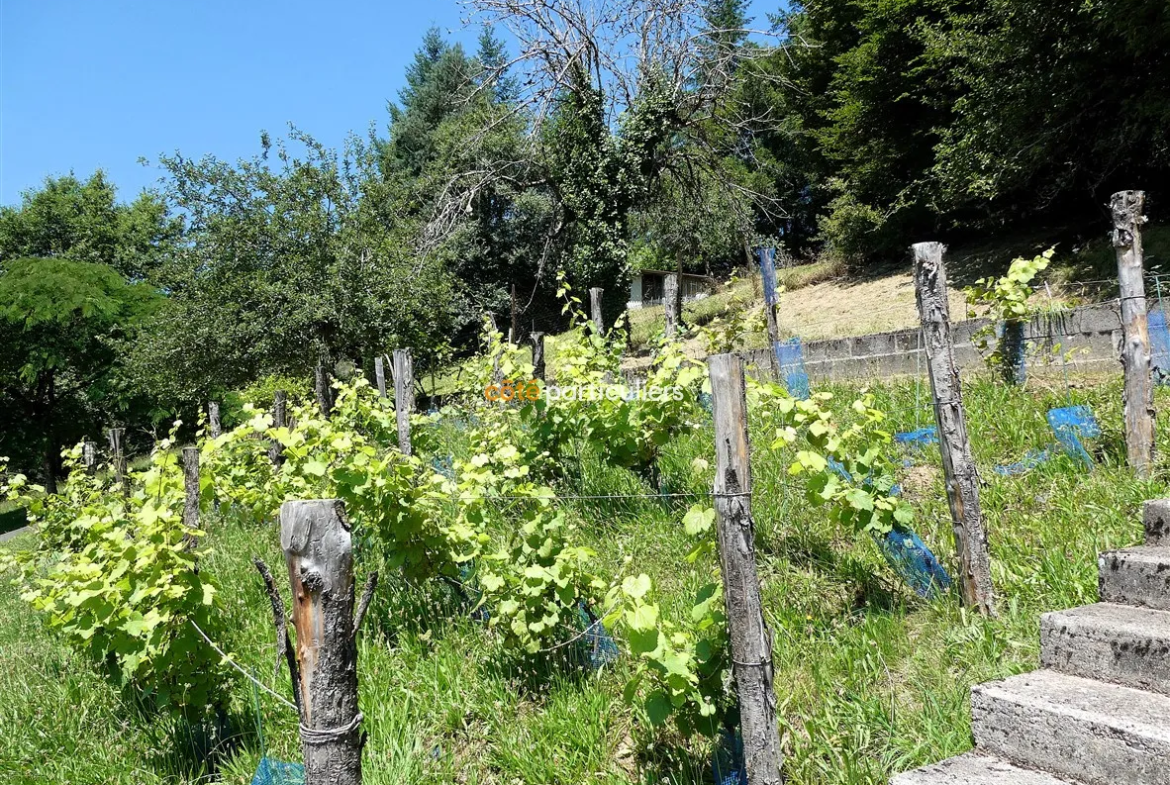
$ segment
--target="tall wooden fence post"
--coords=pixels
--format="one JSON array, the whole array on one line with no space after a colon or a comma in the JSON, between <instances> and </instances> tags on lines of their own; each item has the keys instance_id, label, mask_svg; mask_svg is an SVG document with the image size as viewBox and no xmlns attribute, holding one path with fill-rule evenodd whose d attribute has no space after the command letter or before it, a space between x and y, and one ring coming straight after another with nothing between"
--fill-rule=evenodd
<instances>
[{"instance_id":1,"label":"tall wooden fence post","mask_svg":"<svg viewBox=\"0 0 1170 785\"><path fill-rule=\"evenodd\" d=\"M677 274L670 274L665 277L664 284L664 302L665 336L667 340L672 341L677 338L679 323L678 296L679 280Z\"/></svg>"},{"instance_id":2,"label":"tall wooden fence post","mask_svg":"<svg viewBox=\"0 0 1170 785\"><path fill-rule=\"evenodd\" d=\"M285 390L274 390L273 409L273 428L283 428L287 426L287 394ZM283 446L277 441L272 439L268 451L268 456L273 466L278 468L283 462Z\"/></svg>"},{"instance_id":3,"label":"tall wooden fence post","mask_svg":"<svg viewBox=\"0 0 1170 785\"><path fill-rule=\"evenodd\" d=\"M292 621L296 631L296 658L289 660L301 715L300 732L304 756L306 785L358 785L362 782L361 759L364 741L358 704L357 654L356 635L362 611L355 616L354 570L351 535L343 504L340 500L287 501L281 508L281 546L285 554L292 591ZM277 621L278 639L283 626L283 603ZM361 607L367 606L368 590ZM273 602L275 612L279 595Z\"/></svg>"},{"instance_id":4,"label":"tall wooden fence post","mask_svg":"<svg viewBox=\"0 0 1170 785\"><path fill-rule=\"evenodd\" d=\"M602 308L603 292L603 288L593 288L589 289L591 309L591 315L594 328L598 335L604 335L605 329Z\"/></svg>"},{"instance_id":5,"label":"tall wooden fence post","mask_svg":"<svg viewBox=\"0 0 1170 785\"><path fill-rule=\"evenodd\" d=\"M946 487L952 520L956 551L961 570L960 583L963 603L988 616L995 616L993 587L991 578L988 539L981 513L979 494L979 479L969 443L959 377L956 369L949 316L946 275L943 260L945 248L941 243L917 243L913 247L916 294L931 385Z\"/></svg>"},{"instance_id":6,"label":"tall wooden fence post","mask_svg":"<svg viewBox=\"0 0 1170 785\"><path fill-rule=\"evenodd\" d=\"M412 453L410 417L414 410L414 381L410 349L396 349L393 353L393 363L396 418L400 451L409 457Z\"/></svg>"},{"instance_id":7,"label":"tall wooden fence post","mask_svg":"<svg viewBox=\"0 0 1170 785\"><path fill-rule=\"evenodd\" d=\"M129 496L129 481L123 443L124 429L120 428L110 428L107 434L113 468L116 482L120 485L124 494Z\"/></svg>"},{"instance_id":8,"label":"tall wooden fence post","mask_svg":"<svg viewBox=\"0 0 1170 785\"><path fill-rule=\"evenodd\" d=\"M187 446L182 449L182 465L184 477L185 499L182 520L184 528L191 530L198 530L200 526L200 484L199 451L197 447ZM188 550L195 548L197 540L193 535L187 534L184 539Z\"/></svg>"},{"instance_id":9,"label":"tall wooden fence post","mask_svg":"<svg viewBox=\"0 0 1170 785\"><path fill-rule=\"evenodd\" d=\"M212 439L217 438L222 434L222 427L219 402L210 401L207 405L208 417L208 431L209 435Z\"/></svg>"},{"instance_id":10,"label":"tall wooden fence post","mask_svg":"<svg viewBox=\"0 0 1170 785\"><path fill-rule=\"evenodd\" d=\"M1124 405L1125 433L1128 462L1140 478L1148 477L1154 461L1154 424L1153 387L1146 298L1143 277L1143 255L1141 227L1144 222L1144 191L1124 191L1112 195L1113 241L1119 270L1120 304L1123 332L1121 354L1124 376Z\"/></svg>"},{"instance_id":11,"label":"tall wooden fence post","mask_svg":"<svg viewBox=\"0 0 1170 785\"><path fill-rule=\"evenodd\" d=\"M708 357L713 406L716 446L715 506L717 514L717 535L731 646L732 669L739 701L747 781L755 785L772 785L783 782L782 765L783 759L776 719L777 707L773 684L772 636L764 620L754 548L754 525L751 513L750 449L748 436L743 361L732 353Z\"/></svg>"},{"instance_id":12,"label":"tall wooden fence post","mask_svg":"<svg viewBox=\"0 0 1170 785\"><path fill-rule=\"evenodd\" d=\"M530 339L532 350L532 361L534 378L544 381L546 377L544 334L543 332L531 332Z\"/></svg>"},{"instance_id":13,"label":"tall wooden fence post","mask_svg":"<svg viewBox=\"0 0 1170 785\"><path fill-rule=\"evenodd\" d=\"M87 439L83 442L82 453L82 458L84 470L87 475L91 476L95 475L98 467L97 452L97 444L91 440Z\"/></svg>"},{"instance_id":14,"label":"tall wooden fence post","mask_svg":"<svg viewBox=\"0 0 1170 785\"><path fill-rule=\"evenodd\" d=\"M764 295L766 320L769 343L771 350L771 364L775 378L780 379L781 371L781 365L779 357L779 306L780 300L775 265L775 248L759 248L757 252L761 273Z\"/></svg>"},{"instance_id":15,"label":"tall wooden fence post","mask_svg":"<svg viewBox=\"0 0 1170 785\"><path fill-rule=\"evenodd\" d=\"M328 350L322 348L319 353L318 360L315 366L315 391L319 409L322 415L327 418L331 415L333 401L331 384L330 359Z\"/></svg>"},{"instance_id":16,"label":"tall wooden fence post","mask_svg":"<svg viewBox=\"0 0 1170 785\"><path fill-rule=\"evenodd\" d=\"M375 374L376 388L381 399L387 397L387 390L384 361L382 355L375 356Z\"/></svg>"}]
</instances>

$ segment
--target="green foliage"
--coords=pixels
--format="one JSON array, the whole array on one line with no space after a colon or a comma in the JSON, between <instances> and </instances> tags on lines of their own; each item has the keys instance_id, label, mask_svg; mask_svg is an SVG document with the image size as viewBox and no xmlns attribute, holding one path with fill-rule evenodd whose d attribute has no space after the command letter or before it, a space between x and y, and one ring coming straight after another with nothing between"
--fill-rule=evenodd
<instances>
[{"instance_id":1,"label":"green foliage","mask_svg":"<svg viewBox=\"0 0 1170 785\"><path fill-rule=\"evenodd\" d=\"M891 492L896 482L896 465L892 458L892 436L882 425L887 416L875 407L872 394L864 393L851 404L848 415L834 412L830 405L832 393L819 392L804 400L793 399L781 385L773 383L752 383L749 392L749 406L758 407L769 415L768 424L775 429L772 450L792 452L787 474L804 478L806 500L814 506L827 508L831 520L852 531L883 534L895 529L908 529L914 518L913 508Z\"/></svg>"},{"instance_id":2,"label":"green foliage","mask_svg":"<svg viewBox=\"0 0 1170 785\"><path fill-rule=\"evenodd\" d=\"M0 394L0 427L9 441L7 447L19 467L27 471L37 466L52 491L53 476L58 472L60 447L98 429L100 422L123 416L137 403L134 389L127 389L121 374L119 348L157 308L161 297L147 284L129 282L108 265L62 258L27 258L6 261L0 269Z\"/></svg>"},{"instance_id":3,"label":"green foliage","mask_svg":"<svg viewBox=\"0 0 1170 785\"><path fill-rule=\"evenodd\" d=\"M963 289L968 305L968 318L984 316L992 322L979 330L972 336L973 341L982 351L986 351L995 335L996 324L1014 325L1018 329L1039 310L1030 301L1035 291L1032 283L1036 276L1048 267L1055 253L1055 249L1051 248L1032 258L1021 257L1013 260L1006 274L999 278L988 277L977 280L973 286ZM1012 362L1007 354L1013 350L1008 341L1000 340L985 358L993 368L1002 368Z\"/></svg>"},{"instance_id":4,"label":"green foliage","mask_svg":"<svg viewBox=\"0 0 1170 785\"><path fill-rule=\"evenodd\" d=\"M198 561L207 554L194 547L203 533L183 527L184 480L170 438L158 443L147 468L133 477L135 492L127 497L105 481L73 470L60 495L47 494L16 477L2 490L26 505L39 533L38 549L22 553L7 565L18 568L22 599L43 614L48 626L119 679L126 688L163 710L194 718L210 709L224 707L231 680L218 655L204 643L194 625L221 640L224 629L216 581L198 569ZM76 468L79 446L70 453L70 468Z\"/></svg>"},{"instance_id":5,"label":"green foliage","mask_svg":"<svg viewBox=\"0 0 1170 785\"><path fill-rule=\"evenodd\" d=\"M289 407L291 426L274 428L271 415L245 405L251 419L203 445L201 463L210 477L213 496L256 521L273 520L286 499L330 498L343 500L357 539L393 569L401 569L411 580L457 573L459 564L472 558L483 541L478 531L442 516L444 479L425 470L417 457L406 457L395 447L396 419L388 400L379 397L362 378L351 384L337 383L333 415L326 419L312 402ZM280 464L274 467L268 452L274 443L279 446Z\"/></svg>"},{"instance_id":6,"label":"green foliage","mask_svg":"<svg viewBox=\"0 0 1170 785\"><path fill-rule=\"evenodd\" d=\"M169 216L163 201L146 191L130 204L117 203L115 188L99 169L84 183L72 175L46 179L42 187L24 192L20 207L0 207L0 264L22 257L62 257L109 266L126 279L139 280L150 275L181 235L181 222Z\"/></svg>"}]
</instances>

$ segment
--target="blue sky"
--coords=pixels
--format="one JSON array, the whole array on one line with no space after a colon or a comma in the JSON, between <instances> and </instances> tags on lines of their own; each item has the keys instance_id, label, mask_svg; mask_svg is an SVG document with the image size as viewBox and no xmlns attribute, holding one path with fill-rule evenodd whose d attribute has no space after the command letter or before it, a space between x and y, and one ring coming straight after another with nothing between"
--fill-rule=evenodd
<instances>
[{"instance_id":1,"label":"blue sky","mask_svg":"<svg viewBox=\"0 0 1170 785\"><path fill-rule=\"evenodd\" d=\"M0 0L0 204L16 204L22 191L70 170L83 177L100 167L109 174L126 201L158 180L159 170L138 164L140 156L155 161L160 153L207 154L233 159L258 152L261 129L283 136L290 121L330 146L339 146L350 130L363 134L373 122L385 133L387 100L395 100L407 67L427 28L435 24L473 51L479 30L463 28L457 0L334 0L328 3L299 0ZM779 0L752 0L757 24L763 27L765 14L779 7Z\"/></svg>"}]
</instances>

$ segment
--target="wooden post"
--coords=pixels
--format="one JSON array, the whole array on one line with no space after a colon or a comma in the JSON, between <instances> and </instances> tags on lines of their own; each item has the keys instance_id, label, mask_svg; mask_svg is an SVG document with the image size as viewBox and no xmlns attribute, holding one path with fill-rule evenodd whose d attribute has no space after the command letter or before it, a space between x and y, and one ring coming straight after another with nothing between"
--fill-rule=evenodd
<instances>
[{"instance_id":1,"label":"wooden post","mask_svg":"<svg viewBox=\"0 0 1170 785\"><path fill-rule=\"evenodd\" d=\"M400 450L405 455L410 456L412 452L410 424L410 417L414 409L414 382L410 349L396 349L393 353L393 363L396 417Z\"/></svg>"},{"instance_id":2,"label":"wooden post","mask_svg":"<svg viewBox=\"0 0 1170 785\"><path fill-rule=\"evenodd\" d=\"M516 284L513 283L511 289L511 300L510 304L511 310L511 323L509 335L509 343L515 342L519 342L520 332L518 319L519 315L517 305L517 291Z\"/></svg>"},{"instance_id":3,"label":"wooden post","mask_svg":"<svg viewBox=\"0 0 1170 785\"><path fill-rule=\"evenodd\" d=\"M182 449L182 465L184 477L185 497L182 521L184 528L191 530L198 530L200 526L200 483L199 452L198 447L188 446ZM198 541L194 536L188 534L183 538L189 551L193 549Z\"/></svg>"},{"instance_id":4,"label":"wooden post","mask_svg":"<svg viewBox=\"0 0 1170 785\"><path fill-rule=\"evenodd\" d=\"M355 616L354 571L351 536L342 501L336 500L287 501L281 508L281 546L285 554L292 591L292 621L296 631L296 663L300 664L292 679L299 684L301 727L306 785L358 785L362 782L361 761L364 738L360 728L362 716L358 709L358 691L356 630L360 622Z\"/></svg>"},{"instance_id":5,"label":"wooden post","mask_svg":"<svg viewBox=\"0 0 1170 785\"><path fill-rule=\"evenodd\" d=\"M287 393L283 390L275 390L273 404L273 428L283 428L287 426ZM268 456L273 466L278 468L283 462L283 447L278 441L272 440L268 450Z\"/></svg>"},{"instance_id":6,"label":"wooden post","mask_svg":"<svg viewBox=\"0 0 1170 785\"><path fill-rule=\"evenodd\" d=\"M678 299L679 279L677 275L672 274L665 276L664 290L665 338L671 342L677 338L679 322L679 308Z\"/></svg>"},{"instance_id":7,"label":"wooden post","mask_svg":"<svg viewBox=\"0 0 1170 785\"><path fill-rule=\"evenodd\" d=\"M717 535L731 647L732 670L739 700L747 781L755 785L772 785L783 782L782 767L783 759L776 719L777 705L773 685L772 636L764 621L754 549L754 525L751 513L750 453L742 359L732 353L708 357L713 405L716 446L715 505L717 516Z\"/></svg>"},{"instance_id":8,"label":"wooden post","mask_svg":"<svg viewBox=\"0 0 1170 785\"><path fill-rule=\"evenodd\" d=\"M590 295L591 313L593 325L598 335L604 335L604 322L602 308L603 288L591 288L589 291Z\"/></svg>"},{"instance_id":9,"label":"wooden post","mask_svg":"<svg viewBox=\"0 0 1170 785\"><path fill-rule=\"evenodd\" d=\"M387 395L387 390L385 374L385 367L383 357L380 355L375 358L375 374L376 386L380 398L385 398Z\"/></svg>"},{"instance_id":10,"label":"wooden post","mask_svg":"<svg viewBox=\"0 0 1170 785\"><path fill-rule=\"evenodd\" d=\"M97 456L97 444L91 440L87 439L83 442L82 453L82 461L85 473L90 476L96 475L98 463Z\"/></svg>"},{"instance_id":11,"label":"wooden post","mask_svg":"<svg viewBox=\"0 0 1170 785\"><path fill-rule=\"evenodd\" d=\"M332 404L331 376L329 368L329 356L327 350L321 348L315 370L315 391L319 409L322 415L327 418L331 415Z\"/></svg>"},{"instance_id":12,"label":"wooden post","mask_svg":"<svg viewBox=\"0 0 1170 785\"><path fill-rule=\"evenodd\" d=\"M1121 354L1124 376L1124 409L1126 445L1129 464L1140 478L1148 478L1154 462L1154 425L1153 388L1146 300L1143 277L1143 255L1141 227L1146 220L1143 214L1144 191L1124 191L1112 195L1113 241L1119 270L1120 306L1123 329Z\"/></svg>"},{"instance_id":13,"label":"wooden post","mask_svg":"<svg viewBox=\"0 0 1170 785\"><path fill-rule=\"evenodd\" d=\"M532 347L532 361L534 378L544 381L546 377L545 355L544 344L544 334L541 332L532 332L530 335L530 340Z\"/></svg>"},{"instance_id":14,"label":"wooden post","mask_svg":"<svg viewBox=\"0 0 1170 785\"><path fill-rule=\"evenodd\" d=\"M758 248L757 253L759 261L763 286L768 337L771 350L771 364L775 378L780 379L781 369L778 345L780 340L779 329L779 305L780 299L775 267L775 248Z\"/></svg>"},{"instance_id":15,"label":"wooden post","mask_svg":"<svg viewBox=\"0 0 1170 785\"><path fill-rule=\"evenodd\" d=\"M123 449L124 428L113 428L108 431L107 435L116 482L121 486L124 494L129 496L129 483L126 460Z\"/></svg>"},{"instance_id":16,"label":"wooden post","mask_svg":"<svg viewBox=\"0 0 1170 785\"><path fill-rule=\"evenodd\" d=\"M222 427L219 403L212 401L207 403L208 415L208 433L211 438L218 438L222 433Z\"/></svg>"},{"instance_id":17,"label":"wooden post","mask_svg":"<svg viewBox=\"0 0 1170 785\"><path fill-rule=\"evenodd\" d=\"M943 262L944 246L940 243L920 243L913 246L915 280L917 301L923 332L924 347L931 381L936 420L956 548L961 571L960 582L963 603L988 616L995 616L987 533L982 519L979 495L979 479L969 443L959 377L955 364L949 316L946 275Z\"/></svg>"}]
</instances>

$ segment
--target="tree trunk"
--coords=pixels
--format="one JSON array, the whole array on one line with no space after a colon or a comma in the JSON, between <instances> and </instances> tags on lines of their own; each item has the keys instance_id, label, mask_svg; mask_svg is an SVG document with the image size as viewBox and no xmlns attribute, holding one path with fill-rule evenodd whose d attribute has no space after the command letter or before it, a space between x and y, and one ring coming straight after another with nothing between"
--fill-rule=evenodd
<instances>
[{"instance_id":1,"label":"tree trunk","mask_svg":"<svg viewBox=\"0 0 1170 785\"><path fill-rule=\"evenodd\" d=\"M209 432L210 437L214 439L218 437L222 434L222 430L219 403L212 401L207 404L208 410Z\"/></svg>"},{"instance_id":2,"label":"tree trunk","mask_svg":"<svg viewBox=\"0 0 1170 785\"><path fill-rule=\"evenodd\" d=\"M775 248L761 248L757 251L759 259L765 304L765 311L769 341L772 370L777 380L781 380L781 364L779 354L779 296L778 285L775 267Z\"/></svg>"},{"instance_id":3,"label":"tree trunk","mask_svg":"<svg viewBox=\"0 0 1170 785\"><path fill-rule=\"evenodd\" d=\"M385 398L387 395L387 389L383 356L379 355L375 359L375 376L376 386L380 398Z\"/></svg>"},{"instance_id":4,"label":"tree trunk","mask_svg":"<svg viewBox=\"0 0 1170 785\"><path fill-rule=\"evenodd\" d=\"M593 288L589 289L590 297L592 322L595 330L598 335L605 335L605 330L602 307L603 295L603 289L599 288Z\"/></svg>"},{"instance_id":5,"label":"tree trunk","mask_svg":"<svg viewBox=\"0 0 1170 785\"><path fill-rule=\"evenodd\" d=\"M534 332L530 334L530 339L532 347L532 356L533 372L534 378L544 381L546 376L544 344L544 333L540 332Z\"/></svg>"}]
</instances>

